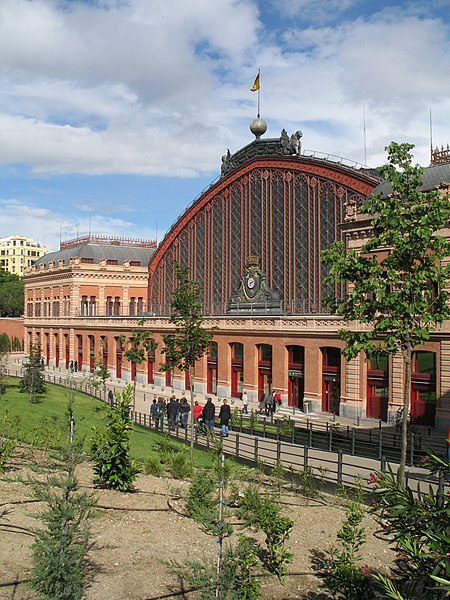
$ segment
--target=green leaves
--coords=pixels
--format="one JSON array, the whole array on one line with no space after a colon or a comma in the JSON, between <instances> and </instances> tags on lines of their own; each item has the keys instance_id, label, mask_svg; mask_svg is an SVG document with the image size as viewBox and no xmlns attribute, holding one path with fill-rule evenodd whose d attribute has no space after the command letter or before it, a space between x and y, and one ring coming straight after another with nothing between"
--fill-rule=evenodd
<instances>
[{"instance_id":1,"label":"green leaves","mask_svg":"<svg viewBox=\"0 0 450 600\"><path fill-rule=\"evenodd\" d=\"M445 288L450 274L449 266L443 266L440 261L450 254L450 242L436 233L450 221L450 202L436 191L424 192L420 190L423 168L412 165L411 144L392 144L387 148L389 161L380 171L392 188L392 193L387 197L371 196L360 212L372 216L370 238L363 246L360 253L347 248L340 242L335 243L330 250L323 252L322 259L330 268L329 282L348 284L347 298L341 302L331 299L330 304L335 311L350 321L359 321L370 325L370 332L350 331L344 337L350 348L344 355L352 359L360 350L374 351L372 340L379 340L387 352L401 352L408 346L420 345L427 341L434 326L450 316Z\"/></svg>"},{"instance_id":2,"label":"green leaves","mask_svg":"<svg viewBox=\"0 0 450 600\"><path fill-rule=\"evenodd\" d=\"M130 458L130 433L131 425L130 412L132 396L132 386L128 386L122 393L116 393L116 401L114 406L107 408L106 430L93 429L93 438L91 444L91 453L94 464L94 471L96 478L96 483L108 489L113 489L123 492L132 491L134 482L139 471L137 464Z\"/></svg>"},{"instance_id":3,"label":"green leaves","mask_svg":"<svg viewBox=\"0 0 450 600\"><path fill-rule=\"evenodd\" d=\"M200 289L197 282L188 278L188 270L180 268L178 264L174 264L177 281L177 287L173 290L172 303L172 314L169 321L176 327L174 333L166 334L162 336L165 346L162 352L166 355L167 363L166 368L177 368L183 371L188 371L194 366L195 362L207 352L209 344L213 336L212 332L203 328L203 311L200 301Z\"/></svg>"}]
</instances>

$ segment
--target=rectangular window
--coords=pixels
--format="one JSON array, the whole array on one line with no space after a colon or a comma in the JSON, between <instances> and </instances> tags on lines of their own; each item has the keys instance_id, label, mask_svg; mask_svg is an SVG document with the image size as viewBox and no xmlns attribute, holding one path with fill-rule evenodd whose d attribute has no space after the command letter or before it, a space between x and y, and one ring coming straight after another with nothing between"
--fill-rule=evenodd
<instances>
[{"instance_id":1,"label":"rectangular window","mask_svg":"<svg viewBox=\"0 0 450 600\"><path fill-rule=\"evenodd\" d=\"M113 301L111 296L108 296L106 302L106 316L112 316L113 310Z\"/></svg>"}]
</instances>

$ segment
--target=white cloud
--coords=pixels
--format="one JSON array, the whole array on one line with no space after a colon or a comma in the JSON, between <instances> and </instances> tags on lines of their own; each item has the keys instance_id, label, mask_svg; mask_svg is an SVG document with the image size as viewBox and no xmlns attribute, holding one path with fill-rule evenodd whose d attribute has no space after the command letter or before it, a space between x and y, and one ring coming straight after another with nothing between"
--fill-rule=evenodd
<instances>
[{"instance_id":1,"label":"white cloud","mask_svg":"<svg viewBox=\"0 0 450 600\"><path fill-rule=\"evenodd\" d=\"M284 15L282 34L263 21L256 0L170 0L106 0L94 3L47 0L4 0L0 1L0 165L29 163L34 173L125 173L185 177L217 172L220 158L228 146L233 151L252 139L247 127L255 112L255 96L248 93L258 66L262 66L262 113L269 126L268 136L277 136L282 128L304 130L304 146L363 161L362 104L366 107L367 145L371 165L384 161L383 147L392 139L408 139L419 145L420 161L427 163L428 112L431 104L436 133L450 120L449 26L439 18L419 18L414 4L391 8L381 1L379 12L338 23L339 14L349 14L365 4L356 0L278 0L278 8ZM333 15L334 26L320 16L324 10ZM316 26L299 27L308 17Z\"/></svg>"}]
</instances>

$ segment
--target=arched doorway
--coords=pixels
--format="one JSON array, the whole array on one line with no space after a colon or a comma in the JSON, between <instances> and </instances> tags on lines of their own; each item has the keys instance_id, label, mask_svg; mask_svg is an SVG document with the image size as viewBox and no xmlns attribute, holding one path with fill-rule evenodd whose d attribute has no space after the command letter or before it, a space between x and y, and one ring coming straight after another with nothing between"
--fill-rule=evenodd
<instances>
[{"instance_id":1,"label":"arched doorway","mask_svg":"<svg viewBox=\"0 0 450 600\"><path fill-rule=\"evenodd\" d=\"M260 400L263 394L267 394L272 391L272 346L267 344L261 344L258 348L258 400Z\"/></svg>"},{"instance_id":2,"label":"arched doorway","mask_svg":"<svg viewBox=\"0 0 450 600\"><path fill-rule=\"evenodd\" d=\"M153 349L153 350L148 352L147 359L147 382L150 384L154 384L154 374L155 354L155 350ZM154 339L151 339L152 345L154 347L155 347L155 343Z\"/></svg>"},{"instance_id":3,"label":"arched doorway","mask_svg":"<svg viewBox=\"0 0 450 600\"><path fill-rule=\"evenodd\" d=\"M335 414L339 414L340 396L340 364L341 354L339 348L325 347L320 350L322 350L322 411Z\"/></svg>"},{"instance_id":4,"label":"arched doorway","mask_svg":"<svg viewBox=\"0 0 450 600\"><path fill-rule=\"evenodd\" d=\"M50 335L49 333L45 333L45 351L46 361L46 365L48 368L50 361Z\"/></svg>"},{"instance_id":5,"label":"arched doorway","mask_svg":"<svg viewBox=\"0 0 450 600\"><path fill-rule=\"evenodd\" d=\"M207 393L212 394L217 394L218 365L218 346L217 342L210 342L208 351L207 360Z\"/></svg>"},{"instance_id":6,"label":"arched doorway","mask_svg":"<svg viewBox=\"0 0 450 600\"><path fill-rule=\"evenodd\" d=\"M288 347L288 406L295 407L303 411L304 387L304 347L294 345Z\"/></svg>"},{"instance_id":7,"label":"arched doorway","mask_svg":"<svg viewBox=\"0 0 450 600\"><path fill-rule=\"evenodd\" d=\"M243 344L237 342L231 344L231 396L234 398L242 398L244 368L243 363L243 354L244 350Z\"/></svg>"},{"instance_id":8,"label":"arched doorway","mask_svg":"<svg viewBox=\"0 0 450 600\"><path fill-rule=\"evenodd\" d=\"M64 339L65 359L65 368L69 370L70 360L70 347L69 336L68 334L64 334Z\"/></svg>"},{"instance_id":9,"label":"arched doorway","mask_svg":"<svg viewBox=\"0 0 450 600\"><path fill-rule=\"evenodd\" d=\"M370 418L379 419L383 421L387 421L388 409L389 385L388 354L383 353L373 357L368 363L367 378L367 397L366 416Z\"/></svg>"},{"instance_id":10,"label":"arched doorway","mask_svg":"<svg viewBox=\"0 0 450 600\"><path fill-rule=\"evenodd\" d=\"M95 339L93 335L87 337L89 337L89 369L90 373L94 373L95 363Z\"/></svg>"},{"instance_id":11,"label":"arched doorway","mask_svg":"<svg viewBox=\"0 0 450 600\"><path fill-rule=\"evenodd\" d=\"M436 404L436 356L434 352L421 351L413 352L412 362L411 385L411 418L413 423L433 427L435 422Z\"/></svg>"},{"instance_id":12,"label":"arched doorway","mask_svg":"<svg viewBox=\"0 0 450 600\"><path fill-rule=\"evenodd\" d=\"M59 367L60 357L59 338L59 333L55 333L54 335L55 359L55 367L57 368Z\"/></svg>"},{"instance_id":13,"label":"arched doorway","mask_svg":"<svg viewBox=\"0 0 450 600\"><path fill-rule=\"evenodd\" d=\"M123 352L122 341L120 337L115 337L116 345L116 377L120 379L122 374L122 354Z\"/></svg>"}]
</instances>

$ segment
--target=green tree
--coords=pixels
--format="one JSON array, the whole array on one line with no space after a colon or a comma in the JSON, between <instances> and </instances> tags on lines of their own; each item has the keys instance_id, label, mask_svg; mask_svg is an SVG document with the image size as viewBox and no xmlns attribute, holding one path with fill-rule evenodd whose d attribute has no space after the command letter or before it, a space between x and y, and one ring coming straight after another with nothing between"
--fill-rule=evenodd
<instances>
[{"instance_id":1,"label":"green tree","mask_svg":"<svg viewBox=\"0 0 450 600\"><path fill-rule=\"evenodd\" d=\"M0 352L8 352L8 354L11 350L11 343L8 335L5 331L0 334Z\"/></svg>"},{"instance_id":2,"label":"green tree","mask_svg":"<svg viewBox=\"0 0 450 600\"><path fill-rule=\"evenodd\" d=\"M92 492L80 491L75 472L76 465L84 459L81 450L82 443L74 443L73 395L70 395L68 406L68 419L70 430L67 446L53 456L53 473L44 480L31 479L26 482L31 486L35 500L45 503L45 507L37 516L47 527L34 530L36 540L33 545L33 567L30 585L37 592L42 600L79 600L85 597L85 591L87 587L88 563L87 556L90 545L90 536L89 523L96 500Z\"/></svg>"},{"instance_id":3,"label":"green tree","mask_svg":"<svg viewBox=\"0 0 450 600\"><path fill-rule=\"evenodd\" d=\"M19 276L12 274L0 269L0 316L19 316L23 314L24 306L24 285L23 281Z\"/></svg>"},{"instance_id":4,"label":"green tree","mask_svg":"<svg viewBox=\"0 0 450 600\"><path fill-rule=\"evenodd\" d=\"M177 368L188 373L190 393L190 407L191 459L193 455L194 433L194 420L193 413L194 401L193 378L193 369L195 362L205 355L213 335L212 330L206 330L203 326L204 319L200 299L200 289L197 282L189 279L188 270L182 268L175 262L175 272L177 280L177 285L173 292L172 301L172 314L169 321L175 328L175 332L162 335L165 346L162 351L166 356L166 362L161 369L166 370Z\"/></svg>"},{"instance_id":5,"label":"green tree","mask_svg":"<svg viewBox=\"0 0 450 600\"><path fill-rule=\"evenodd\" d=\"M132 416L132 425L134 422L136 393L137 373L137 366L146 360L148 356L154 353L158 344L152 339L152 331L144 330L144 326L146 321L143 317L138 323L138 328L132 329L132 335L127 338L124 338L124 343L128 348L124 353L125 358L133 365L133 393Z\"/></svg>"},{"instance_id":6,"label":"green tree","mask_svg":"<svg viewBox=\"0 0 450 600\"><path fill-rule=\"evenodd\" d=\"M93 427L94 434L91 443L91 453L94 464L95 482L101 486L109 489L113 489L123 492L131 491L139 469L135 462L131 459L130 452L131 442L130 438L131 422L130 413L132 397L132 386L128 385L122 393L116 393L116 401L112 407L107 407L106 426L105 430Z\"/></svg>"},{"instance_id":7,"label":"green tree","mask_svg":"<svg viewBox=\"0 0 450 600\"><path fill-rule=\"evenodd\" d=\"M329 282L351 284L344 301L329 301L333 309L347 320L367 324L369 328L347 329L339 332L346 345L343 354L348 359L354 358L363 350L368 359L382 351L392 354L401 353L405 367L405 385L403 395L402 445L398 476L402 483L405 478L408 416L410 403L412 349L425 343L436 325L449 318L448 293L445 289L450 276L450 266L440 262L450 255L450 242L436 233L448 224L450 217L450 204L447 197L437 191L421 192L423 168L412 164L411 144L399 144L392 142L386 149L388 153L388 163L380 168L380 172L393 191L386 196L372 195L360 210L361 214L371 216L371 237L363 246L360 253L346 249L342 242L335 242L331 249L323 252L322 259L330 268Z\"/></svg>"},{"instance_id":8,"label":"green tree","mask_svg":"<svg viewBox=\"0 0 450 600\"><path fill-rule=\"evenodd\" d=\"M45 392L44 373L44 367L39 346L36 344L31 347L29 355L25 359L23 365L23 372L22 379L20 382L20 389L24 392L28 392L30 403L37 403L39 400L39 395Z\"/></svg>"},{"instance_id":9,"label":"green tree","mask_svg":"<svg viewBox=\"0 0 450 600\"><path fill-rule=\"evenodd\" d=\"M9 358L10 353L6 350L0 349L0 396L6 391L7 371L7 366Z\"/></svg>"},{"instance_id":10,"label":"green tree","mask_svg":"<svg viewBox=\"0 0 450 600\"><path fill-rule=\"evenodd\" d=\"M103 358L100 353L98 356L94 358L94 369L89 378L90 384L96 389L101 389L103 393L104 399L106 402L106 380L110 378L110 373L107 367L103 362Z\"/></svg>"},{"instance_id":11,"label":"green tree","mask_svg":"<svg viewBox=\"0 0 450 600\"><path fill-rule=\"evenodd\" d=\"M381 584L385 597L401 600L443 600L450 596L450 498L443 484L445 478L450 471L450 460L430 452L423 462L423 466L436 476L441 483L437 488L430 485L427 489L413 493L409 486L401 484L393 472L372 474L370 482L374 484L373 492L375 499L373 510L378 518L382 533L392 544L396 554L392 577L387 577L380 574L374 576Z\"/></svg>"}]
</instances>

